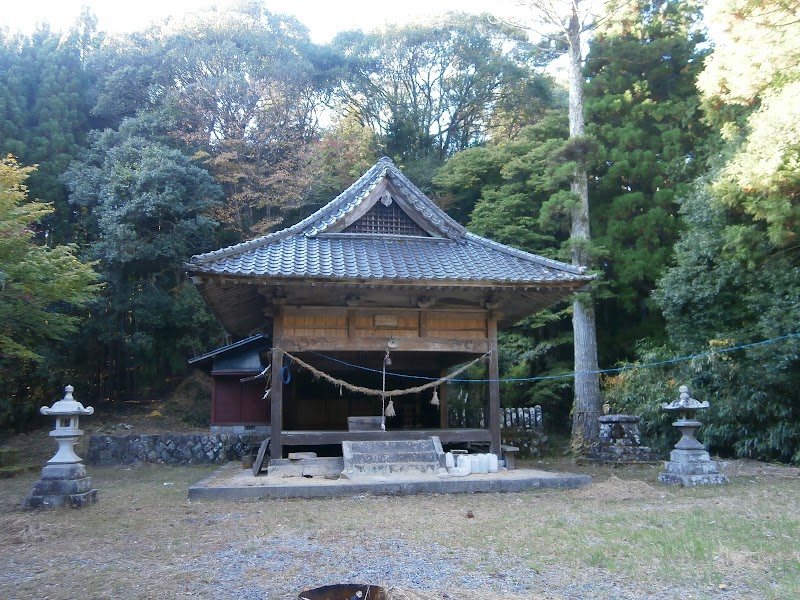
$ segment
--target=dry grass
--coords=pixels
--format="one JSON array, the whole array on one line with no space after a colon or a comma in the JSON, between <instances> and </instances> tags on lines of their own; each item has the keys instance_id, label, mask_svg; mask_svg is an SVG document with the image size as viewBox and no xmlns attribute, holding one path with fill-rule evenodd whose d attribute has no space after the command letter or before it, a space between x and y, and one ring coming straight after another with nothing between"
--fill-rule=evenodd
<instances>
[{"instance_id":1,"label":"dry grass","mask_svg":"<svg viewBox=\"0 0 800 600\"><path fill-rule=\"evenodd\" d=\"M374 535L423 546L432 543L452 550L453 556L468 555L481 570L534 568L550 586L525 598L576 598L556 592L567 583L602 578L618 580L631 589L678 589L677 594L651 597L677 597L691 589L695 598L716 598L724 585L726 598L760 598L787 599L800 597L800 477L778 467L741 468L730 486L698 489L666 488L655 483L658 467L623 468L581 467L557 462L535 466L594 473L596 484L573 491L545 491L503 495L492 494L227 502L188 502L187 488L210 472L210 468L88 468L101 497L98 504L80 511L23 512L19 506L38 474L3 481L0 490L0 571L0 597L10 599L214 597L210 594L216 575L203 566L208 557L231 548L261 548L275 538L307 537L332 546L346 547ZM446 585L428 592L390 587L396 600L493 600L500 597L487 590L456 590Z\"/></svg>"}]
</instances>

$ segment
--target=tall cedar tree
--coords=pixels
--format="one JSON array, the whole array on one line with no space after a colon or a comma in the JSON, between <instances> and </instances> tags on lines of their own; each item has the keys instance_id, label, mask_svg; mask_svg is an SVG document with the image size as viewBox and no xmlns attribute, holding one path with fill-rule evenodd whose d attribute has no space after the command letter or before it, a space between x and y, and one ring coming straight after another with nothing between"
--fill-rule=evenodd
<instances>
[{"instance_id":1,"label":"tall cedar tree","mask_svg":"<svg viewBox=\"0 0 800 600\"><path fill-rule=\"evenodd\" d=\"M604 360L610 364L622 358L634 358L636 340L644 338L663 338L663 319L650 297L656 282L670 262L680 227L676 199L686 193L692 181L706 168L705 140L709 130L701 121L700 98L694 84L708 50L703 49L704 36L699 28L699 6L684 0L627 1L596 29L586 61L586 106L587 130L599 144L597 166L591 170L592 226L594 242L603 249L600 263L608 290L598 301L598 340Z\"/></svg>"},{"instance_id":2,"label":"tall cedar tree","mask_svg":"<svg viewBox=\"0 0 800 600\"><path fill-rule=\"evenodd\" d=\"M611 382L612 399L623 409L644 413L646 433L664 438L669 428L641 398L656 407L657 401L676 397L678 383L689 384L695 397L710 400L712 406L701 434L714 452L738 457L800 462L800 338L792 337L719 355L713 351L798 333L800 318L800 261L797 247L800 180L800 93L800 51L797 44L800 16L796 5L779 1L726 0L710 2L705 15L713 38L718 41L699 80L708 122L723 138L711 169L680 202L686 229L676 247L675 266L666 271L654 295L665 315L671 346L643 350L642 358L649 361L670 356L713 352L711 356L659 370L647 369L632 372Z\"/></svg>"},{"instance_id":3,"label":"tall cedar tree","mask_svg":"<svg viewBox=\"0 0 800 600\"><path fill-rule=\"evenodd\" d=\"M28 183L32 195L52 202L54 211L36 226L52 245L72 240L72 219L66 198L67 194L60 177L70 163L79 153L89 127L90 111L89 93L90 75L83 67L83 54L88 51L93 33L93 20L85 13L76 26L66 35L50 30L45 22L29 37L18 35L5 37L0 30L0 155L13 154L24 164L39 164L38 169L31 173Z\"/></svg>"},{"instance_id":4,"label":"tall cedar tree","mask_svg":"<svg viewBox=\"0 0 800 600\"><path fill-rule=\"evenodd\" d=\"M570 187L570 239L572 264L589 269L593 259L591 247L589 194L587 171L588 151L591 145L587 143L585 121L582 36L595 27L596 19L592 3L585 0L521 0L520 4L529 8L532 20L543 25L547 36L565 49L567 54L569 137L573 143L569 153L574 164ZM602 409L602 397L600 393L595 308L591 294L578 294L573 304L573 328L575 369L573 418L571 444L573 451L579 453L586 451L596 438L599 430L598 418Z\"/></svg>"}]
</instances>

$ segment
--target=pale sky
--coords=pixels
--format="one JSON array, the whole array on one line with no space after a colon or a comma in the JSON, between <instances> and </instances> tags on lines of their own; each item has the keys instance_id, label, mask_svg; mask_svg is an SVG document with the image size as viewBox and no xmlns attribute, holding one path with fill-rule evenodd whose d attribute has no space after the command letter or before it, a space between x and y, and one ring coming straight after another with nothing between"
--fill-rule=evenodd
<instances>
[{"instance_id":1,"label":"pale sky","mask_svg":"<svg viewBox=\"0 0 800 600\"><path fill-rule=\"evenodd\" d=\"M505 13L514 10L514 0L398 0L394 2L382 0L266 0L266 6L272 12L293 15L310 29L312 40L319 43L328 42L337 32L349 29L361 29L367 31L381 26L387 22L403 23L450 11ZM112 34L140 30L155 21L160 21L169 16L175 17L211 5L225 5L227 0L86 0L34 0L29 2L6 0L0 14L0 26L30 34L38 23L46 19L54 30L67 30L80 14L82 6L88 5L98 18L98 29Z\"/></svg>"}]
</instances>

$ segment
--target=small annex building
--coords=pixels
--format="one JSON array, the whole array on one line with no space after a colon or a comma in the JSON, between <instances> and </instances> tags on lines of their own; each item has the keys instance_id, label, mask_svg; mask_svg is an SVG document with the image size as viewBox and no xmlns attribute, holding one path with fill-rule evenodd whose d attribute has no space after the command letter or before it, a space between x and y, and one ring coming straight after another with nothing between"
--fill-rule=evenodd
<instances>
[{"instance_id":1,"label":"small annex building","mask_svg":"<svg viewBox=\"0 0 800 600\"><path fill-rule=\"evenodd\" d=\"M271 349L271 343L266 335L259 333L191 359L189 363L210 372L212 378L210 427L213 432L222 432L266 434L270 419L270 407L264 398L264 382L259 376L264 369L262 355Z\"/></svg>"},{"instance_id":2,"label":"small annex building","mask_svg":"<svg viewBox=\"0 0 800 600\"><path fill-rule=\"evenodd\" d=\"M470 233L432 202L387 158L382 158L350 187L318 211L289 228L233 246L193 257L184 266L205 301L229 334L245 343L210 352L194 361L220 360L256 336L271 340L271 370L267 398L259 414L269 420L272 459L282 458L291 447L321 446L376 439L409 440L437 435L443 444L488 443L492 452L500 453L500 394L496 331L579 291L592 279L583 269L512 248ZM485 429L449 429L446 376L452 376L453 368L481 358L489 362ZM381 417L390 399L396 415L385 419L385 431L351 426L357 417ZM214 410L220 415L234 415L236 410L220 405L217 391ZM430 404L435 389L440 403Z\"/></svg>"}]
</instances>

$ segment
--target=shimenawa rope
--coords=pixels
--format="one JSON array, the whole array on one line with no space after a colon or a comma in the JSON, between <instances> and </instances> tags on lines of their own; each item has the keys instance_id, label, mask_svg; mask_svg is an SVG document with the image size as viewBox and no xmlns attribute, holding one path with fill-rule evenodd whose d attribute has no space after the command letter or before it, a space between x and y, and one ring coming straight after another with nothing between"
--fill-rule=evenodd
<instances>
[{"instance_id":1,"label":"shimenawa rope","mask_svg":"<svg viewBox=\"0 0 800 600\"><path fill-rule=\"evenodd\" d=\"M344 387L351 391L376 396L393 397L420 392L437 386L444 382L456 377L474 364L486 358L492 352L490 351L461 367L452 373L435 381L429 382L420 386L398 390L392 390L386 391L357 386L336 378L320 370L284 350L284 354L297 363L311 372L315 377L324 379L332 384Z\"/></svg>"}]
</instances>

